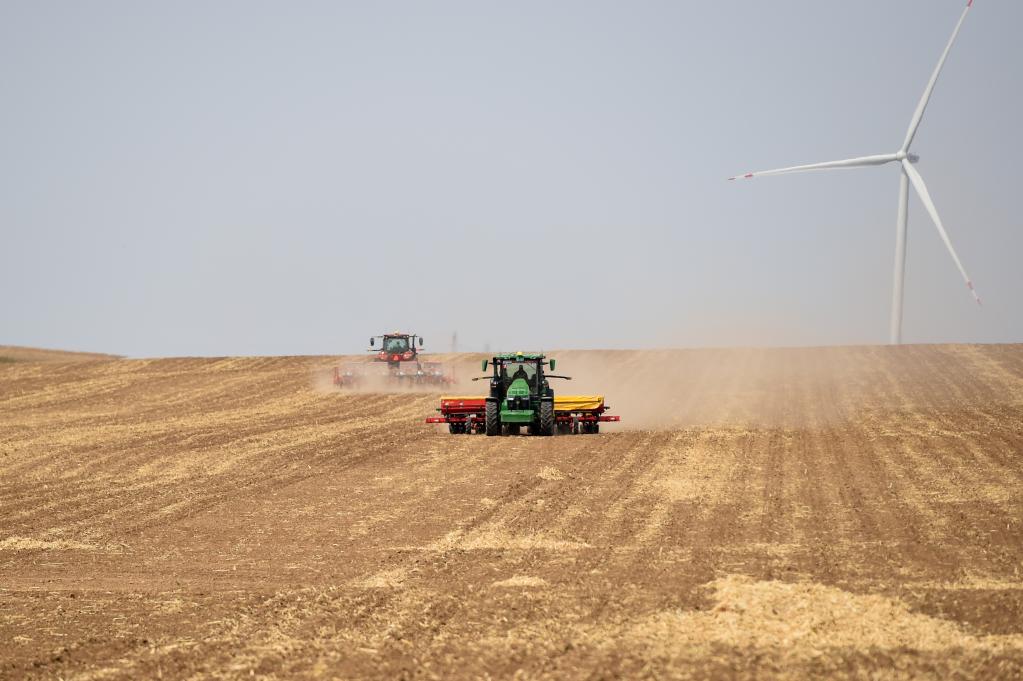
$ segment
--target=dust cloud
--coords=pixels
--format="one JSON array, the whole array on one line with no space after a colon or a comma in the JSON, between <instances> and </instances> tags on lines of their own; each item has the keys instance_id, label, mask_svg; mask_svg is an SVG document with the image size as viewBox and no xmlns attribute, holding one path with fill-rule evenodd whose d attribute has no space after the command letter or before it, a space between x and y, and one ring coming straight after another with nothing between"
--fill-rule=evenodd
<instances>
[{"instance_id":1,"label":"dust cloud","mask_svg":"<svg viewBox=\"0 0 1023 681\"><path fill-rule=\"evenodd\" d=\"M842 348L757 349L753 348L640 351L567 351L551 354L559 358L559 372L573 375L573 381L562 388L562 392L603 394L612 412L623 416L622 429L666 430L697 426L802 427L828 425L854 417L861 401L847 387L860 383L869 384L870 362L861 362Z\"/></svg>"},{"instance_id":2,"label":"dust cloud","mask_svg":"<svg viewBox=\"0 0 1023 681\"><path fill-rule=\"evenodd\" d=\"M603 424L602 431L677 429L696 426L761 426L787 428L820 427L877 415L877 403L889 405L885 411L953 408L957 398L954 384L945 386L941 379L942 366L934 358L949 353L960 355L976 353L976 346L948 346L937 354L923 346L858 346L854 347L697 349L685 350L569 350L548 352L548 357L557 359L557 374L571 376L573 380L550 379L557 394L603 395L611 413L622 416L621 424ZM349 389L361 392L424 392L442 394L484 395L488 387L485 381L472 382L471 378L485 375L480 370L481 353L423 355L425 361L442 361L455 379L450 385L397 385L383 375ZM332 369L323 369L317 374L316 384L326 390L338 390L331 384ZM1023 394L1023 385L1004 385L1005 394Z\"/></svg>"},{"instance_id":3,"label":"dust cloud","mask_svg":"<svg viewBox=\"0 0 1023 681\"><path fill-rule=\"evenodd\" d=\"M311 371L311 383L316 392L390 393L483 394L486 390L486 382L472 382L473 377L482 376L479 360L475 354L467 353L419 354L421 363L440 363L446 382L417 382L397 379L390 375L386 363L374 361L370 356L344 356L314 362ZM347 372L357 377L341 387L334 384L335 367L343 374Z\"/></svg>"}]
</instances>

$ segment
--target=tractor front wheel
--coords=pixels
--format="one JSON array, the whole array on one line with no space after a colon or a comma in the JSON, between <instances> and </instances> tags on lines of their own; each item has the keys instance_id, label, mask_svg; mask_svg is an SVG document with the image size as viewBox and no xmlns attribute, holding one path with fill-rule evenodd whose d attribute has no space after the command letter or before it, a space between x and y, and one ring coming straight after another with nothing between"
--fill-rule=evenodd
<instances>
[{"instance_id":1,"label":"tractor front wheel","mask_svg":"<svg viewBox=\"0 0 1023 681\"><path fill-rule=\"evenodd\" d=\"M501 434L501 424L499 418L499 404L495 401L487 401L485 415L485 431L487 436L496 436Z\"/></svg>"},{"instance_id":2,"label":"tractor front wheel","mask_svg":"<svg viewBox=\"0 0 1023 681\"><path fill-rule=\"evenodd\" d=\"M553 401L548 400L544 400L540 402L539 419L539 435L544 436L551 436L554 432L555 418Z\"/></svg>"}]
</instances>

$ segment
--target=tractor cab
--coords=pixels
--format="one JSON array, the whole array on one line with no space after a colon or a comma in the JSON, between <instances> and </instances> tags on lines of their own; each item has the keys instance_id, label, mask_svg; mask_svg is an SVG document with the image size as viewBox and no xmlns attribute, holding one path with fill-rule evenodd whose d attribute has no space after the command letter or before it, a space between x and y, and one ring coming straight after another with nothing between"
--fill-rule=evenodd
<instances>
[{"instance_id":1,"label":"tractor cab","mask_svg":"<svg viewBox=\"0 0 1023 681\"><path fill-rule=\"evenodd\" d=\"M543 372L537 360L525 360L521 361L508 362L501 365L501 379L506 392L517 381L523 381L529 389L535 389L536 385L537 376Z\"/></svg>"},{"instance_id":2,"label":"tractor cab","mask_svg":"<svg viewBox=\"0 0 1023 681\"><path fill-rule=\"evenodd\" d=\"M519 353L495 355L492 360L483 360L482 364L484 372L491 365L490 395L487 399L487 434L500 434L502 429L517 433L520 426L526 426L530 431L543 435L551 434L554 422L553 409L554 394L544 373L545 365L554 368L555 360L546 361L542 354Z\"/></svg>"},{"instance_id":3,"label":"tractor cab","mask_svg":"<svg viewBox=\"0 0 1023 681\"><path fill-rule=\"evenodd\" d=\"M409 338L405 336L391 336L383 338L382 347L383 351L391 354L396 353L400 354L406 352L411 349L410 346Z\"/></svg>"},{"instance_id":4,"label":"tractor cab","mask_svg":"<svg viewBox=\"0 0 1023 681\"><path fill-rule=\"evenodd\" d=\"M370 351L377 353L374 361L387 362L390 367L397 368L401 362L415 362L418 358L416 342L417 337L419 347L423 346L423 339L415 334L395 333L381 335L370 338ZM375 347L378 337L381 341L379 351Z\"/></svg>"},{"instance_id":5,"label":"tractor cab","mask_svg":"<svg viewBox=\"0 0 1023 681\"><path fill-rule=\"evenodd\" d=\"M490 360L484 360L484 368L489 363L493 368L493 375L491 379L491 387L495 397L505 398L509 393L517 395L535 395L542 391L545 395L550 389L548 383L544 377L544 366L547 365L542 355L526 355L522 353L517 353L513 355L499 355Z\"/></svg>"}]
</instances>

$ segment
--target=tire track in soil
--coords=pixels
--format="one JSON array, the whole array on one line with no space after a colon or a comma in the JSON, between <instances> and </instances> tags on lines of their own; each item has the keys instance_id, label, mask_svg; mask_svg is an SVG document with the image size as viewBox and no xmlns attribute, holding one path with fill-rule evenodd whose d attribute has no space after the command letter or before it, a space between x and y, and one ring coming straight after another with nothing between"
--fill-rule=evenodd
<instances>
[{"instance_id":1,"label":"tire track in soil","mask_svg":"<svg viewBox=\"0 0 1023 681\"><path fill-rule=\"evenodd\" d=\"M607 375L630 390L691 375L692 380L664 403L674 415L658 428L549 439L448 436L420 422L434 405L431 395L320 394L309 386L311 368L323 359L289 358L99 362L44 371L33 366L0 367L0 512L13 510L29 537L82 536L132 548L121 555L50 549L0 550L0 677L113 678L215 676L477 677L487 675L718 677L850 676L861 677L897 667L909 675L1009 676L1023 672L1021 545L1018 523L1023 413L1015 390L1023 363L1023 348L939 347L564 353L574 360L619 362ZM675 613L728 617L712 598L711 582L739 574L753 580L751 595L777 584L828 585L844 598L894 597L912 616L941 618L977 636L1008 635L1003 648L979 638L969 651L863 648L844 643L811 660L724 645L713 627L706 631L707 652L660 656L634 632ZM803 654L799 636L786 648ZM2 520L0 543L13 525ZM34 636L15 640L29 626Z\"/></svg>"}]
</instances>

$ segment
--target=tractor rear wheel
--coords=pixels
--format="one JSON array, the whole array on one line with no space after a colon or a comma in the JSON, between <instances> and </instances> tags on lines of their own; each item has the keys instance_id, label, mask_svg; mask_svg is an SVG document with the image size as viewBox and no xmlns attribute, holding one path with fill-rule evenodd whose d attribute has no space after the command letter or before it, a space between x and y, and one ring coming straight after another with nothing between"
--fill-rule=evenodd
<instances>
[{"instance_id":1,"label":"tractor rear wheel","mask_svg":"<svg viewBox=\"0 0 1023 681\"><path fill-rule=\"evenodd\" d=\"M543 400L540 404L539 417L540 421L539 426L539 435L544 436L549 436L553 435L555 422L554 407L553 401Z\"/></svg>"},{"instance_id":2,"label":"tractor rear wheel","mask_svg":"<svg viewBox=\"0 0 1023 681\"><path fill-rule=\"evenodd\" d=\"M495 401L487 401L485 415L485 431L487 436L496 436L501 434L501 424L499 418L499 404Z\"/></svg>"}]
</instances>

